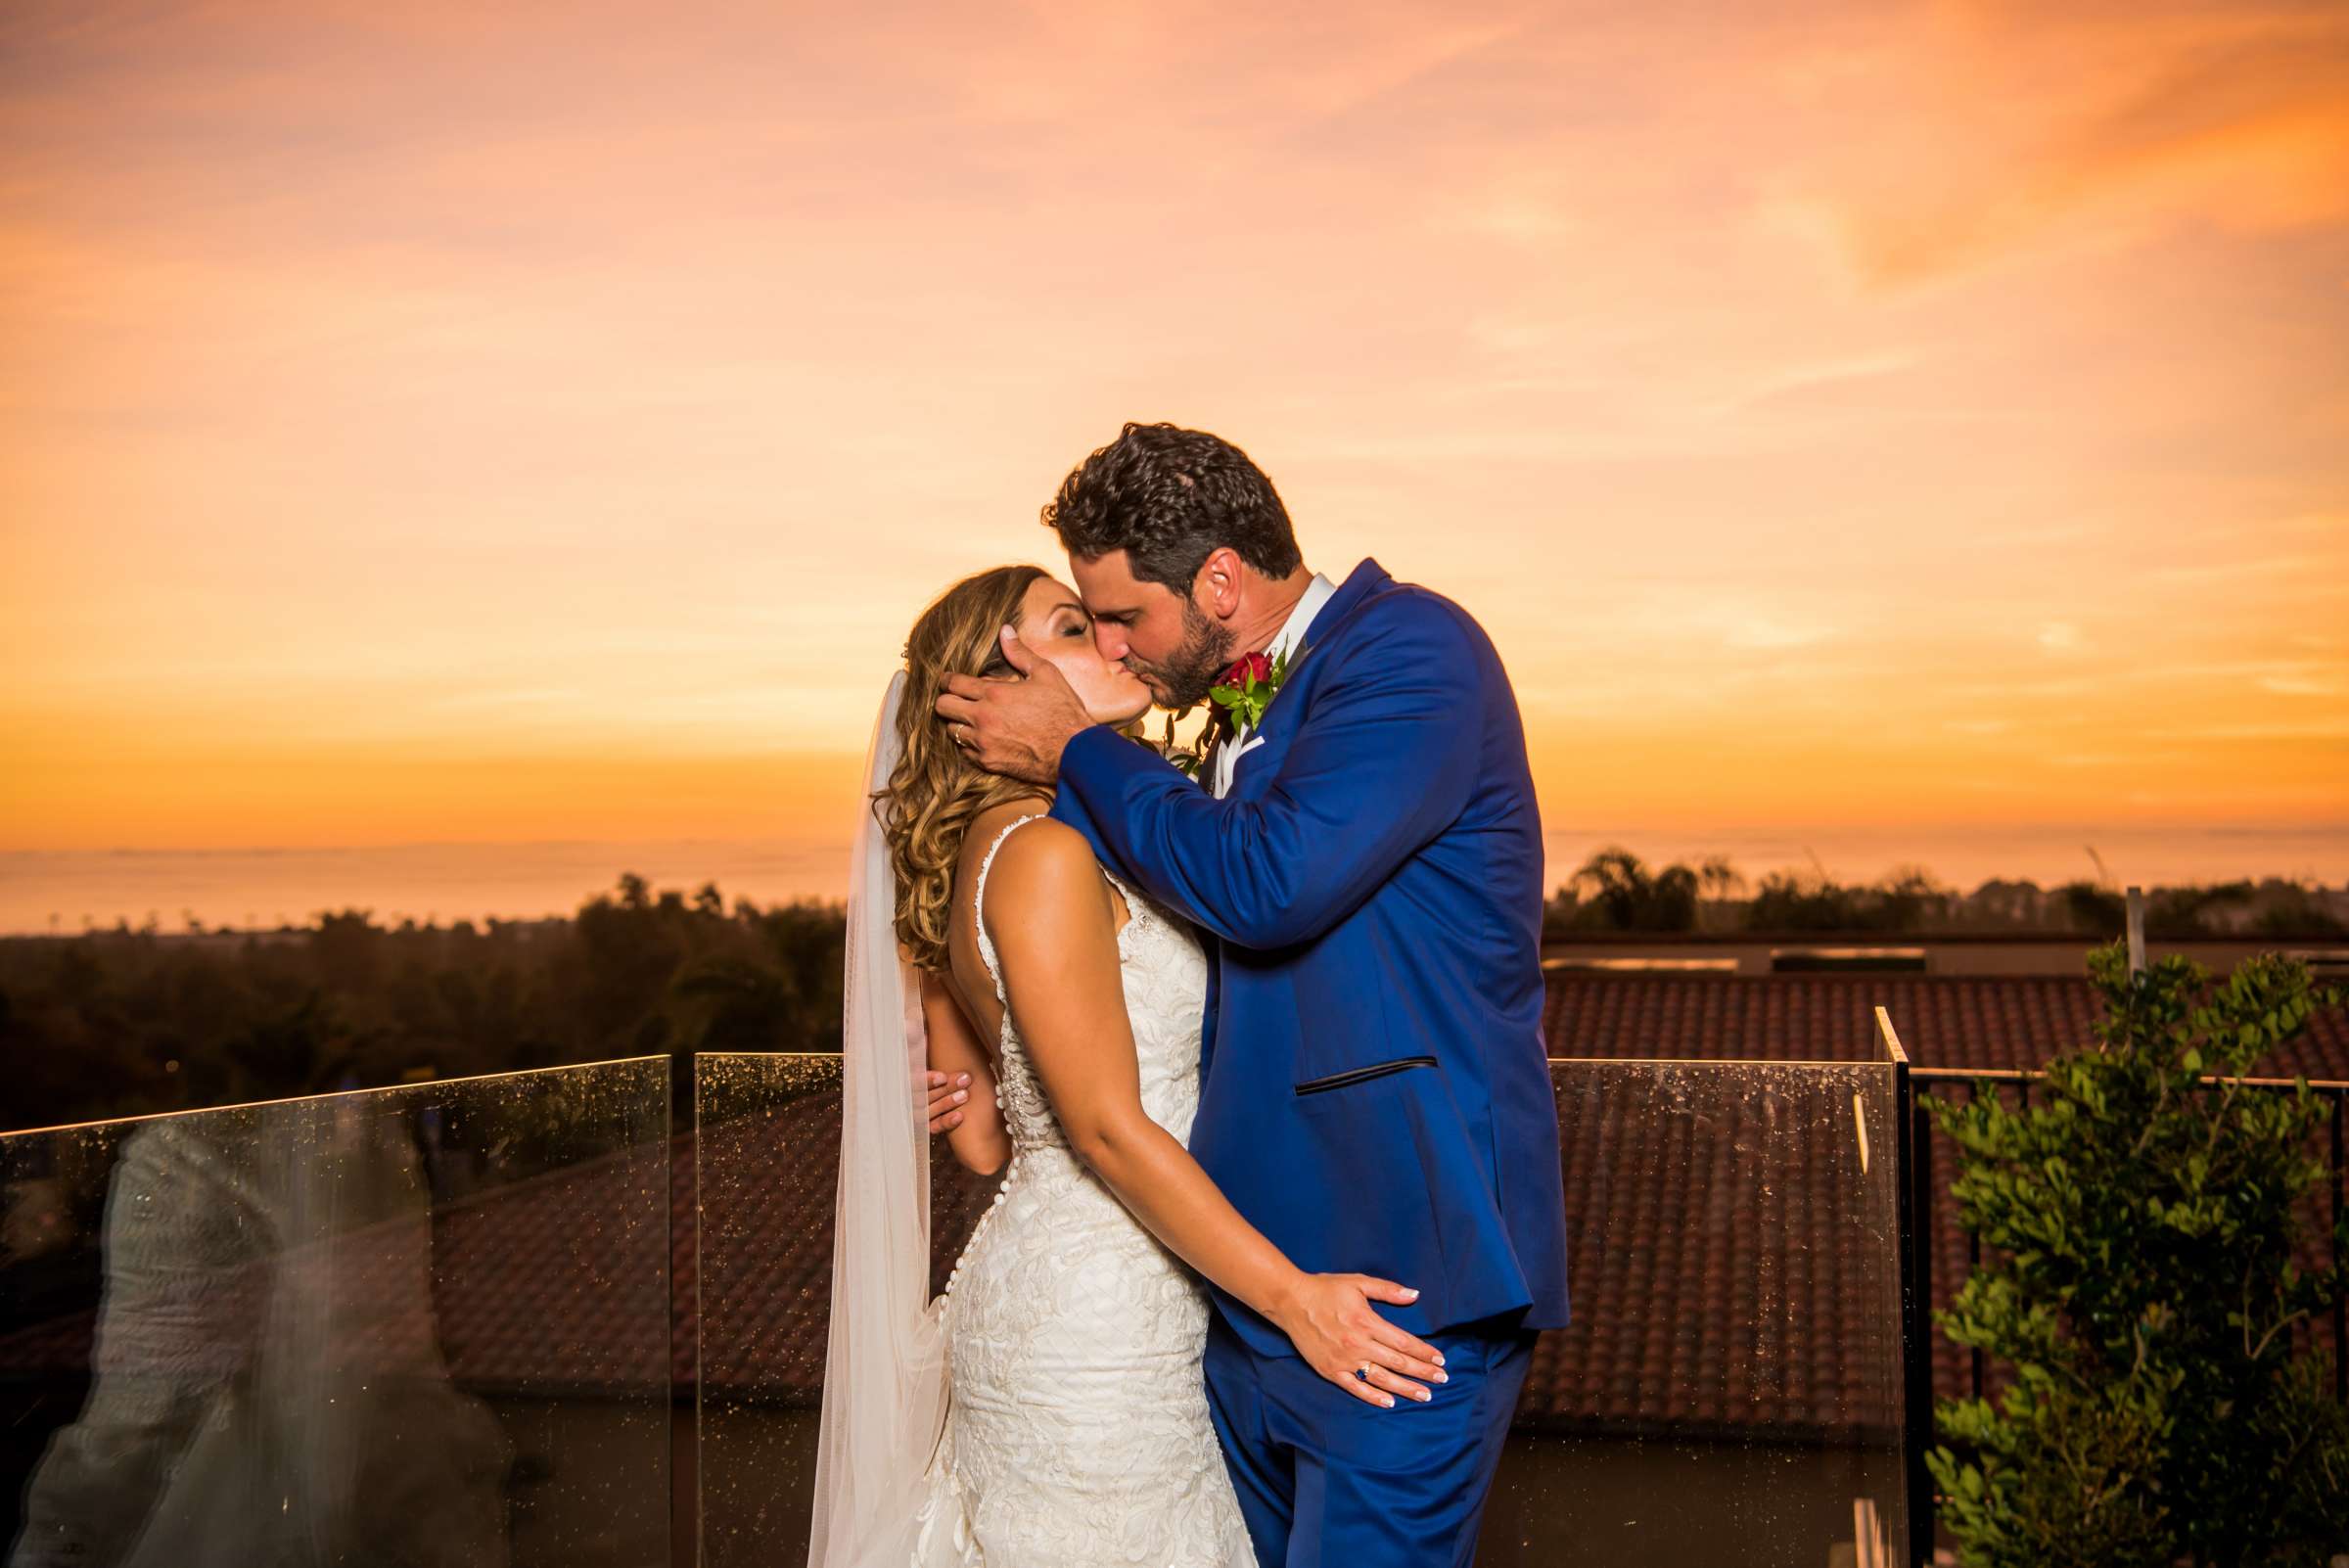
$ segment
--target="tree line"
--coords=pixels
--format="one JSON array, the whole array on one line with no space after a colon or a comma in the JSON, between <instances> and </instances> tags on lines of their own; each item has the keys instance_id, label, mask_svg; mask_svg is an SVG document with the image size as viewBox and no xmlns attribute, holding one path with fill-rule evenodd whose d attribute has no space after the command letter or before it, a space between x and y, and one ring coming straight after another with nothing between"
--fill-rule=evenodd
<instances>
[{"instance_id":1,"label":"tree line","mask_svg":"<svg viewBox=\"0 0 2349 1568\"><path fill-rule=\"evenodd\" d=\"M1968 895L1939 881L1921 867L1902 867L1871 883L1844 884L1824 874L1777 871L1750 884L1726 857L1654 866L1617 846L1593 853L1557 892L1545 910L1545 935L1552 940L1626 934L1999 936L2058 936L2104 942L2121 934L2125 923L2125 898L2111 886L2081 880L2046 889L2031 881L1992 880ZM2152 941L2324 941L2349 937L2349 889L2338 893L2293 881L2272 879L2148 890L2146 923Z\"/></svg>"},{"instance_id":2,"label":"tree line","mask_svg":"<svg viewBox=\"0 0 2349 1568\"><path fill-rule=\"evenodd\" d=\"M329 912L308 927L270 932L167 934L120 927L69 939L0 939L0 1055L9 1088L4 1126L17 1128L639 1055L713 1050L839 1049L844 919L838 904L726 902L713 884L688 897L628 874L564 920L379 926L365 909Z\"/></svg>"},{"instance_id":3,"label":"tree line","mask_svg":"<svg viewBox=\"0 0 2349 1568\"><path fill-rule=\"evenodd\" d=\"M68 938L0 938L0 1062L8 1088L0 1127L19 1128L664 1052L677 1059L680 1103L693 1051L839 1048L844 917L834 902L728 903L714 884L692 893L655 890L631 873L566 919L381 925L363 908L323 913L309 926L253 933L117 927ZM1544 935L1559 941L1643 933L1781 934L2002 932L2108 938L2122 928L2121 897L2105 887L1996 882L1963 896L1913 870L1860 887L1773 872L1751 886L1725 860L1652 867L1625 850L1594 853L1547 904ZM2345 936L2339 896L2283 882L2154 892L2148 925L2156 941L2237 935L2302 941Z\"/></svg>"}]
</instances>

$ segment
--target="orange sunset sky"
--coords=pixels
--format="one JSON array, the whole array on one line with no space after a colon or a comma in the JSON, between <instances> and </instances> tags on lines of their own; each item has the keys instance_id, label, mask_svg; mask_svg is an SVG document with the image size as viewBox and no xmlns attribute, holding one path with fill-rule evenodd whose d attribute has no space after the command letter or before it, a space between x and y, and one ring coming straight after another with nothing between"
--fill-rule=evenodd
<instances>
[{"instance_id":1,"label":"orange sunset sky","mask_svg":"<svg viewBox=\"0 0 2349 1568\"><path fill-rule=\"evenodd\" d=\"M1313 565L1340 576L1364 555L1457 597L1483 619L1515 673L1548 819L1680 830L1829 821L1942 831L2039 823L2317 828L2349 845L2349 6L2326 4L1180 5L966 7L14 0L0 23L0 851L845 835L855 758L910 618L952 576L1005 559L1057 559L1036 514L1067 468L1129 418L1169 418L1231 437L1274 476Z\"/></svg>"}]
</instances>

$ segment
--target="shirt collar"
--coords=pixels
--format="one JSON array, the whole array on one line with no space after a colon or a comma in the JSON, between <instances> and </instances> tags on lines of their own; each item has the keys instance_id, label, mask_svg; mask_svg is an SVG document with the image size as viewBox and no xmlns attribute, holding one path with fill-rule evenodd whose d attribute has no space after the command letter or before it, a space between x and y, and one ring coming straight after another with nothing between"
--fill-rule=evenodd
<instances>
[{"instance_id":1,"label":"shirt collar","mask_svg":"<svg viewBox=\"0 0 2349 1568\"><path fill-rule=\"evenodd\" d=\"M1277 662L1285 651L1293 653L1306 635L1318 613L1336 593L1336 585L1324 575L1316 573L1279 632L1266 651L1267 657Z\"/></svg>"}]
</instances>

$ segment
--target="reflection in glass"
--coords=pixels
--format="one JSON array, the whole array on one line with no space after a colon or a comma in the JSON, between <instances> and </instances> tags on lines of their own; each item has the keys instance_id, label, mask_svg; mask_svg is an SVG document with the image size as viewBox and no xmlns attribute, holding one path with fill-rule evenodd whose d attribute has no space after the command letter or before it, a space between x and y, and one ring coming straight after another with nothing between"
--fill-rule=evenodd
<instances>
[{"instance_id":1,"label":"reflection in glass","mask_svg":"<svg viewBox=\"0 0 2349 1568\"><path fill-rule=\"evenodd\" d=\"M668 1230L666 1061L654 1059L96 1125L0 1137L10 1207L3 1270L12 1287L0 1332L0 1406L7 1413L11 1562L22 1565L406 1564L475 1568L539 1562L655 1562L667 1552Z\"/></svg>"},{"instance_id":2,"label":"reflection in glass","mask_svg":"<svg viewBox=\"0 0 2349 1568\"><path fill-rule=\"evenodd\" d=\"M835 1054L703 1054L696 1056L697 1207L698 1482L701 1568L762 1568L805 1560L828 1331L841 1105L841 1058ZM932 1166L933 1294L938 1292L1001 1177L978 1176L944 1156Z\"/></svg>"},{"instance_id":3,"label":"reflection in glass","mask_svg":"<svg viewBox=\"0 0 2349 1568\"><path fill-rule=\"evenodd\" d=\"M1877 1568L1905 1542L1900 1402L1902 1389L1892 1068L1877 1064L1553 1061L1562 1132L1576 1322L1543 1337L1487 1515L1480 1564L1563 1562ZM815 1055L705 1055L697 1059L699 1209L700 1524L705 1568L798 1561L805 1550L812 1453L827 1323L839 1102L839 1058ZM943 1159L933 1167L934 1289L985 1208L990 1183Z\"/></svg>"}]
</instances>

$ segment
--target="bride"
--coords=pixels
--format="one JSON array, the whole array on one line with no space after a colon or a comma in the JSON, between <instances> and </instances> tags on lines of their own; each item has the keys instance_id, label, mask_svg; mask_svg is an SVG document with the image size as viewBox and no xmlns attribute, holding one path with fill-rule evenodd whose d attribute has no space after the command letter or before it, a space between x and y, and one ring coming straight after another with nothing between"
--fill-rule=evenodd
<instances>
[{"instance_id":1,"label":"bride","mask_svg":"<svg viewBox=\"0 0 2349 1568\"><path fill-rule=\"evenodd\" d=\"M1444 1379L1431 1348L1374 1314L1369 1302L1409 1303L1416 1291L1359 1274L1304 1274L1236 1213L1184 1149L1195 1107L1207 963L1191 928L1100 867L1081 835L1047 817L1049 792L983 772L963 760L932 707L948 674L1017 679L996 639L1005 626L1066 676L1098 723L1129 724L1150 706L1141 680L1101 656L1077 594L1035 567L1002 567L958 582L920 617L877 725L867 777L874 804L856 846L851 897L843 1137L831 1324L809 1564L814 1568L1244 1568L1255 1560L1210 1418L1200 1368L1209 1314L1201 1274L1276 1323L1314 1370L1372 1407ZM965 1165L1005 1177L939 1300L928 1301L927 1117Z\"/></svg>"}]
</instances>

